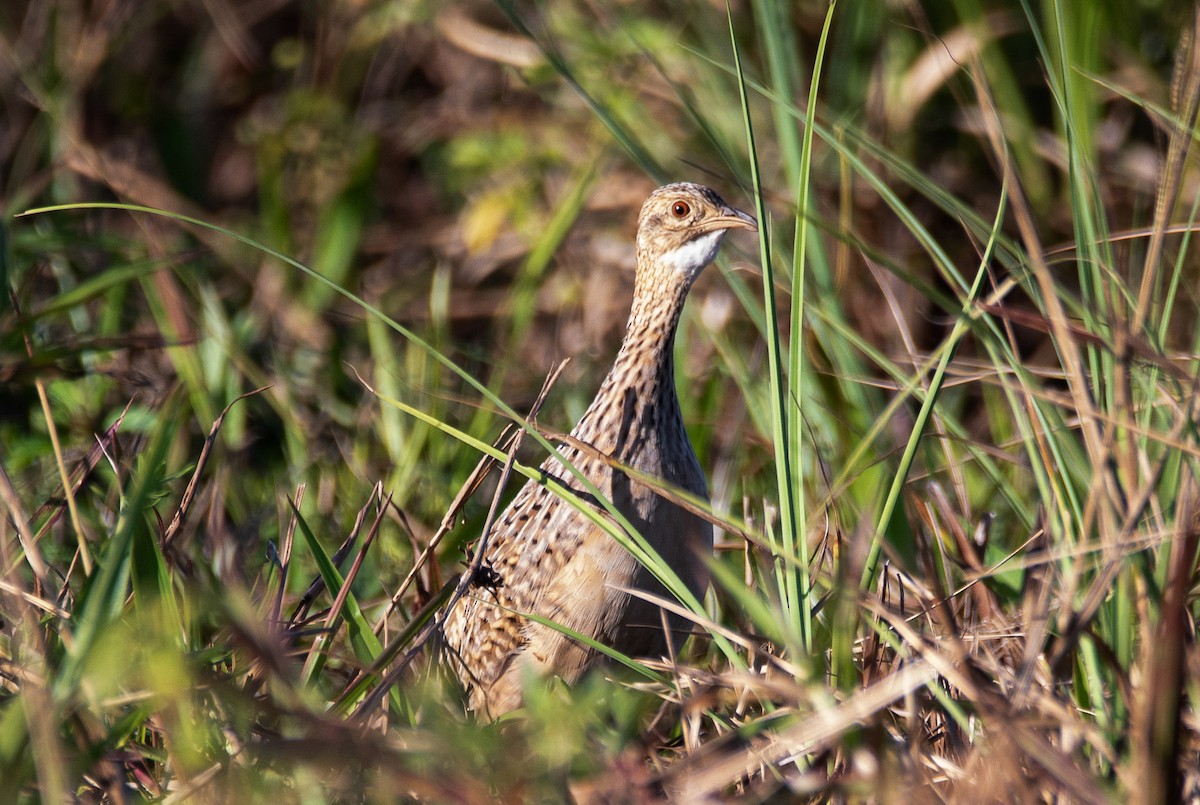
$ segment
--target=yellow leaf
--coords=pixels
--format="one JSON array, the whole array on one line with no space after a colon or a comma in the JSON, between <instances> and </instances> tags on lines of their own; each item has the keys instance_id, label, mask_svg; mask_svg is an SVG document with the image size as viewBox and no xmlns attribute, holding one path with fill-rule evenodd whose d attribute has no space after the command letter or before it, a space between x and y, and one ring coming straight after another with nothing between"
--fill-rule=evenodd
<instances>
[{"instance_id":1,"label":"yellow leaf","mask_svg":"<svg viewBox=\"0 0 1200 805\"><path fill-rule=\"evenodd\" d=\"M511 204L511 192L499 191L485 194L472 203L466 210L463 218L462 231L464 242L469 253L475 254L485 250L492 245L508 220Z\"/></svg>"}]
</instances>

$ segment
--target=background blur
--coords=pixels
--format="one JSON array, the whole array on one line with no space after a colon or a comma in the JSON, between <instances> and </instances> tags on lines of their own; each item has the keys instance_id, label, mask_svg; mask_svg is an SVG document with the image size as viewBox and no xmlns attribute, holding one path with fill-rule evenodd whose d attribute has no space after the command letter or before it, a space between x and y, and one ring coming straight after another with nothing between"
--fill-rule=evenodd
<instances>
[{"instance_id":1,"label":"background blur","mask_svg":"<svg viewBox=\"0 0 1200 805\"><path fill-rule=\"evenodd\" d=\"M538 420L565 432L590 400L613 356L629 309L636 213L648 192L665 181L703 181L739 208L754 212L750 164L725 4L717 2L442 2L354 0L7 0L0 9L0 200L4 295L0 303L0 449L10 521L31 516L53 585L22 564L11 523L0 530L14 584L70 610L80 590L81 539L102 557L148 454L158 470L139 498L165 529L219 414L243 393L268 388L228 409L187 515L163 548L163 586L188 591L185 679L202 646L273 656L250 633L296 525L289 497L329 554L343 541L378 482L392 499L353 588L378 618L474 466L479 453L367 392L374 390L490 443L506 418L427 350L331 288L246 241L283 253L383 311L524 413L557 360L571 358ZM1103 339L1112 333L1089 318L1089 300L1133 298L1137 284L1096 291L1072 265L1089 236L1110 243L1113 274L1141 260L1143 245L1122 235L1149 227L1181 86L1171 76L1181 33L1193 25L1188 4L1152 0L1031 2L866 0L836 8L820 83L810 205L814 261L808 285L802 464L813 555L832 585L844 550L860 569L874 519L919 407L895 392L951 330L961 306L949 266L973 277L1003 192L972 70L988 85L1023 193L1074 323ZM760 260L750 237L732 237L693 293L680 334L678 368L685 418L713 488L714 507L761 533L777 511ZM68 692L55 691L57 737L0 722L0 765L31 786L91 773L90 792L113 792L134 777L150 797L220 761L228 714L135 716L105 698L135 688L170 694L150 655L104 664L134 632L118 632L64 685L96 685L79 716ZM968 340L957 355L937 435L995 461L1000 469L973 475L948 454L921 453L910 478L930 483L961 531L990 533L986 564L1026 545L1048 504L1020 446L1030 435L995 411L1004 384L987 380L989 354ZM806 96L827 7L824 2L732 4L777 262L790 271ZM564 778L620 769L632 735L657 746L634 722L590 759L545 760L551 782L491 782L429 797L487 797L496 790L559 791ZM1197 297L1194 246L1171 240L1173 314L1154 322L1164 354L1193 349ZM1017 363L1029 366L1044 399L1062 399L1068 386L1048 324L1001 318ZM490 501L486 486L405 596L403 620L452 576ZM889 531L888 559L911 570L937 515L912 502ZM179 213L216 229L142 213L85 208L13 218L37 206L113 201ZM312 674L332 698L357 667L346 649ZM1041 310L1017 255L1009 305ZM734 574L752 574L749 548L728 534L721 550ZM149 751L194 717L197 749ZM1090 208L1109 228L1082 229L1076 180L1088 175ZM1004 605L1020 610L1021 574L992 580ZM292 602L318 571L303 557L285 586ZM1178 167L1183 221L1198 188L1195 169ZM1130 710L1115 704L1105 733L1119 746ZM122 620L126 576L114 573L111 621ZM735 594L717 590L717 608L739 624ZM1098 775L1114 786L1116 761L1100 754ZM54 636L44 648L47 676L56 675ZM77 484L70 512L63 499L64 472ZM111 704L142 733L120 732ZM1012 245L1018 226L1006 215L999 232ZM33 617L8 607L4 629ZM790 338L786 296L779 302L783 338ZM1055 459L1065 465L1083 455L1078 446Z\"/></svg>"},{"instance_id":2,"label":"background blur","mask_svg":"<svg viewBox=\"0 0 1200 805\"><path fill-rule=\"evenodd\" d=\"M428 2L9 2L0 13L1 204L8 215L46 204L113 200L177 211L227 228L297 259L406 324L481 378L517 410L525 410L556 359L573 359L543 419L566 430L586 404L615 351L629 306L635 213L649 190L667 180L707 181L738 206L751 207L735 77L713 65L730 65L728 26L721 3L556 3L551 6ZM357 307L296 271L219 236L128 213L74 213L10 222L7 282L52 352L33 362L11 318L4 332L0 432L19 469L47 456L31 379L39 375L86 377L57 412L80 451L132 398L135 412L152 408L182 383L199 439L220 409L240 393L271 383L266 397L234 408L222 435L240 483L225 485L229 506L259 511L279 482L315 479L313 467L346 461L365 488L379 478L425 524L438 519L455 486L445 450L396 413L383 419L350 371L352 366L384 391L485 434L489 419L475 415L459 384L420 352L388 340ZM993 62L1026 192L1049 246L1074 238L1050 92L1022 11L1008 4L866 2L838 9L821 94L821 118L893 153L973 209L994 209L999 188L959 64L973 52L964 17L1000 50ZM1065 3L1092 62L1075 65L1096 100L1094 158L1105 167L1099 190L1119 220L1151 209L1162 135L1105 83L1165 105L1171 58L1183 10L1152 2ZM920 245L844 161L824 157L815 164L816 221L830 231L831 273L823 287L863 338L885 352L900 348L901 328L925 348L946 330L921 283L938 282ZM693 436L711 451L738 447L737 404L712 387L713 345L686 335L685 375L703 403ZM762 348L715 270L703 277L687 321L713 331L729 327L728 345L757 366ZM979 259L957 221L901 185L893 191L957 262L968 267ZM788 216L796 168L773 137L759 137L759 154L774 215ZM798 2L765 21L787 29L797 62L814 51L825 5ZM776 56L762 51L748 7L734 11L750 66ZM637 148L623 148L589 104L602 108ZM551 67L539 44L566 64L583 97ZM536 43L514 30L505 10L531 27ZM727 250L737 271L755 271L754 261ZM102 277L78 304L61 298ZM760 127L780 123L759 103ZM880 316L886 290L894 310Z\"/></svg>"}]
</instances>

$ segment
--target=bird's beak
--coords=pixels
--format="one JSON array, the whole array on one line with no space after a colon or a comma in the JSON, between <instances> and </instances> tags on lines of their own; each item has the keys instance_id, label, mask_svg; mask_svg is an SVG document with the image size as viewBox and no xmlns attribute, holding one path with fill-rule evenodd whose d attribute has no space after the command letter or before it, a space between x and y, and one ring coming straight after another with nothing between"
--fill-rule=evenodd
<instances>
[{"instance_id":1,"label":"bird's beak","mask_svg":"<svg viewBox=\"0 0 1200 805\"><path fill-rule=\"evenodd\" d=\"M746 229L752 231L757 231L757 222L752 216L730 207L725 207L720 214L707 219L701 222L699 228L704 232L733 229Z\"/></svg>"}]
</instances>

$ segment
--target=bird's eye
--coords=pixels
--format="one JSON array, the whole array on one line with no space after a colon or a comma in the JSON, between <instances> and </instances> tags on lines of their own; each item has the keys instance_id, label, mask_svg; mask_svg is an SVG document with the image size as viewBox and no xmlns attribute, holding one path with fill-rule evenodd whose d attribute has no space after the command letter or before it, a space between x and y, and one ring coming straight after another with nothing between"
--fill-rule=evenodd
<instances>
[{"instance_id":1,"label":"bird's eye","mask_svg":"<svg viewBox=\"0 0 1200 805\"><path fill-rule=\"evenodd\" d=\"M690 207L685 201L675 201L671 208L671 212L676 218L681 219L687 216L691 212Z\"/></svg>"}]
</instances>

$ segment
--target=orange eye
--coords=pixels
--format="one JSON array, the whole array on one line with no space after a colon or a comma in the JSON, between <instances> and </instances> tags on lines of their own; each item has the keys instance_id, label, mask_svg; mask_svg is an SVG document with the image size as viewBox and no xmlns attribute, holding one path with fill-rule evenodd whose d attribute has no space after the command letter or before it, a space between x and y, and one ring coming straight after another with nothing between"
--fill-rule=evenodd
<instances>
[{"instance_id":1,"label":"orange eye","mask_svg":"<svg viewBox=\"0 0 1200 805\"><path fill-rule=\"evenodd\" d=\"M687 216L690 212L690 207L685 201L677 201L672 205L671 212L675 217L681 219Z\"/></svg>"}]
</instances>

